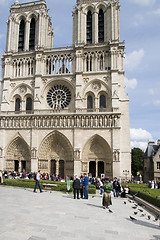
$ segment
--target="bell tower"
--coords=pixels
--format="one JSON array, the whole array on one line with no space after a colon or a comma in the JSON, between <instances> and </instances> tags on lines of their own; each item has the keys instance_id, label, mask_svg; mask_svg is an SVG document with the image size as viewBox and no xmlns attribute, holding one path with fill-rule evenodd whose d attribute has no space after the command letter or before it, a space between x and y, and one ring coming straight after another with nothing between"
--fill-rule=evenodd
<instances>
[{"instance_id":1,"label":"bell tower","mask_svg":"<svg viewBox=\"0 0 160 240\"><path fill-rule=\"evenodd\" d=\"M111 41L119 41L120 38L119 33L119 7L120 9L119 1L109 0L104 1L102 0L77 0L77 5L75 9L73 11L73 42L75 43L94 44Z\"/></svg>"}]
</instances>

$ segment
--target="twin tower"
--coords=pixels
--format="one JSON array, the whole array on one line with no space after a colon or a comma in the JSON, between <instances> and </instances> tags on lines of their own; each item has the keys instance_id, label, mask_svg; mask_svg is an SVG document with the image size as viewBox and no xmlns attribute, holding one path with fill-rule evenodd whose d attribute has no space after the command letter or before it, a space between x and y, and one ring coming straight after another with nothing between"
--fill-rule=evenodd
<instances>
[{"instance_id":1,"label":"twin tower","mask_svg":"<svg viewBox=\"0 0 160 240\"><path fill-rule=\"evenodd\" d=\"M0 164L0 168L9 171L20 171L33 172L39 169L51 175L60 175L63 179L67 176L80 175L86 173L92 176L99 176L104 175L111 178L115 176L122 179L131 178L130 133L128 99L125 92L123 63L124 51L124 42L120 42L119 23L119 10L120 6L118 0L78 0L73 10L73 45L69 47L53 48L53 32L52 25L45 0L20 4L17 0L11 7L8 22L6 51L2 57L2 92L0 122Z\"/></svg>"}]
</instances>

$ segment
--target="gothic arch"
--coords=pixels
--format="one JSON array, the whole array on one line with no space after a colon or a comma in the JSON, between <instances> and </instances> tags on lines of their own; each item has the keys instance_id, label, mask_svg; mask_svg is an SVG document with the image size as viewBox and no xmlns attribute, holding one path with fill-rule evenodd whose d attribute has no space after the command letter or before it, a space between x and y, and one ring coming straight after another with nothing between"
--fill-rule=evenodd
<instances>
[{"instance_id":1,"label":"gothic arch","mask_svg":"<svg viewBox=\"0 0 160 240\"><path fill-rule=\"evenodd\" d=\"M22 13L24 14L20 14L18 15L16 21L17 19L18 24L20 24L21 20L24 20L26 23L27 15L28 14Z\"/></svg>"},{"instance_id":2,"label":"gothic arch","mask_svg":"<svg viewBox=\"0 0 160 240\"><path fill-rule=\"evenodd\" d=\"M36 22L38 19L38 13L34 12L32 12L28 14L27 19L29 21L31 21L32 18L35 18Z\"/></svg>"},{"instance_id":3,"label":"gothic arch","mask_svg":"<svg viewBox=\"0 0 160 240\"><path fill-rule=\"evenodd\" d=\"M33 89L28 85L24 83L20 83L22 84L17 85L12 91L10 95L10 101L12 101L15 97L17 95L21 97L22 99L23 100L24 100L26 95L28 94L32 96L33 98Z\"/></svg>"},{"instance_id":4,"label":"gothic arch","mask_svg":"<svg viewBox=\"0 0 160 240\"><path fill-rule=\"evenodd\" d=\"M100 86L100 85L104 87L103 91L105 90L109 97L111 97L111 90L108 85L101 80L99 79L94 79L90 81L85 85L85 86L83 90L83 91L82 95L84 99L86 94L89 90L88 88L92 86L93 86L94 83L98 84L97 86L98 89L98 85ZM102 92L102 90L99 86L99 89L96 90L98 94L101 90ZM94 93L95 95L95 93L94 89L92 89Z\"/></svg>"},{"instance_id":5,"label":"gothic arch","mask_svg":"<svg viewBox=\"0 0 160 240\"><path fill-rule=\"evenodd\" d=\"M95 9L95 8L94 4L90 4L86 6L83 11L86 16L89 10L90 12L91 10L92 15L94 13Z\"/></svg>"},{"instance_id":6,"label":"gothic arch","mask_svg":"<svg viewBox=\"0 0 160 240\"><path fill-rule=\"evenodd\" d=\"M98 3L96 7L98 12L101 8L102 9L104 13L105 13L107 9L107 5L104 3Z\"/></svg>"},{"instance_id":7,"label":"gothic arch","mask_svg":"<svg viewBox=\"0 0 160 240\"><path fill-rule=\"evenodd\" d=\"M31 171L31 151L29 146L21 135L18 133L14 138L8 145L6 149L6 157L5 155L6 163L6 169L11 171L15 170L14 167L15 160L19 162L19 170L22 171L22 167L23 169L25 165L25 170L27 171Z\"/></svg>"},{"instance_id":8,"label":"gothic arch","mask_svg":"<svg viewBox=\"0 0 160 240\"><path fill-rule=\"evenodd\" d=\"M98 165L99 163L103 163L104 167L103 172L104 170L105 176L113 177L112 176L112 154L111 149L109 145L105 139L99 135L98 136L97 134L93 136L88 140L83 149L82 156L82 172L90 172L90 163L95 163L95 166L97 169L95 169L96 173L95 175L97 176L99 171L98 172Z\"/></svg>"},{"instance_id":9,"label":"gothic arch","mask_svg":"<svg viewBox=\"0 0 160 240\"><path fill-rule=\"evenodd\" d=\"M64 165L65 167L64 171L64 175L67 175L72 176L74 173L74 164L73 148L70 143L69 140L63 134L58 131L54 131L45 137L42 141L39 147L38 154L38 159L39 167L41 170L51 172L50 165L51 167L51 161L53 161L53 160L57 162L62 161L64 161Z\"/></svg>"}]
</instances>

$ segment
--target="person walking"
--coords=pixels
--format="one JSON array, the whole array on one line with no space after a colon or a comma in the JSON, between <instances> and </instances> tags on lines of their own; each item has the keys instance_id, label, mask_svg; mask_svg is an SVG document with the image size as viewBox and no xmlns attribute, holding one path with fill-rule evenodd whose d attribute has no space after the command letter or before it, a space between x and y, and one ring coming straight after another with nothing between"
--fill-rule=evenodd
<instances>
[{"instance_id":1,"label":"person walking","mask_svg":"<svg viewBox=\"0 0 160 240\"><path fill-rule=\"evenodd\" d=\"M35 186L34 191L36 194L37 185L39 188L40 192L42 192L41 186L39 180L40 182L41 176L40 170L39 170L35 177L36 182Z\"/></svg>"},{"instance_id":2,"label":"person walking","mask_svg":"<svg viewBox=\"0 0 160 240\"><path fill-rule=\"evenodd\" d=\"M115 176L115 178L113 182L113 189L114 197L118 197L119 196L120 188L120 184L117 178Z\"/></svg>"},{"instance_id":3,"label":"person walking","mask_svg":"<svg viewBox=\"0 0 160 240\"><path fill-rule=\"evenodd\" d=\"M109 210L109 206L112 205L111 196L111 192L112 188L110 182L109 183L109 178L107 178L105 179L104 188L104 192L102 202L102 204L105 210L107 207Z\"/></svg>"},{"instance_id":4,"label":"person walking","mask_svg":"<svg viewBox=\"0 0 160 240\"><path fill-rule=\"evenodd\" d=\"M74 199L76 199L76 193L77 195L77 199L81 199L79 197L80 185L80 181L76 175L74 182L73 180L73 184L74 194Z\"/></svg>"},{"instance_id":5,"label":"person walking","mask_svg":"<svg viewBox=\"0 0 160 240\"><path fill-rule=\"evenodd\" d=\"M89 177L88 179L87 174L84 174L84 179L83 183L84 187L84 199L88 199L88 193L89 181Z\"/></svg>"}]
</instances>

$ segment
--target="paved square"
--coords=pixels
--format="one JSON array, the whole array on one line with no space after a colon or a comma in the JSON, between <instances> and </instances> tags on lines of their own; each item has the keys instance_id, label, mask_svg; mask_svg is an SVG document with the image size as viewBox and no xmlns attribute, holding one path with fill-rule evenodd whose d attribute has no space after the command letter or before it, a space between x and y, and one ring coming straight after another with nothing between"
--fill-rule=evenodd
<instances>
[{"instance_id":1,"label":"paved square","mask_svg":"<svg viewBox=\"0 0 160 240\"><path fill-rule=\"evenodd\" d=\"M0 186L0 221L1 225L0 230L0 239L5 240L64 240L76 239L97 240L102 240L106 239L111 240L156 240L160 240L160 230L159 223L154 221L154 216L153 216L140 207L133 209L134 203L130 203L129 201L120 198L116 199L112 198L113 204L111 208L114 213L110 213L101 207L102 197L94 197L90 196L88 200L74 200L72 195L68 195L57 192L53 192L33 193L33 190L29 189L24 189ZM130 215L137 219L137 221L130 220ZM148 220L148 215L150 215L152 219ZM138 209L142 209L143 213L139 211ZM133 212L139 212L135 215ZM127 204L123 204L125 200Z\"/></svg>"}]
</instances>

